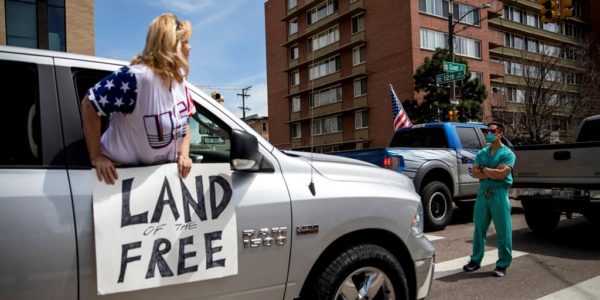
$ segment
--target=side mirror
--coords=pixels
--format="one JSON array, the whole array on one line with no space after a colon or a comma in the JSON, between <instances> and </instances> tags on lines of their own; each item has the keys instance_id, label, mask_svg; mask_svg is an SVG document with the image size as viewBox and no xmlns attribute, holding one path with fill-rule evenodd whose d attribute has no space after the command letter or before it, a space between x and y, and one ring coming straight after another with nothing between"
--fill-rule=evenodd
<instances>
[{"instance_id":1,"label":"side mirror","mask_svg":"<svg viewBox=\"0 0 600 300\"><path fill-rule=\"evenodd\" d=\"M262 156L258 150L258 141L253 135L244 131L233 129L230 138L231 139L230 164L232 170L243 171L255 171L260 170L261 160L262 162Z\"/></svg>"}]
</instances>

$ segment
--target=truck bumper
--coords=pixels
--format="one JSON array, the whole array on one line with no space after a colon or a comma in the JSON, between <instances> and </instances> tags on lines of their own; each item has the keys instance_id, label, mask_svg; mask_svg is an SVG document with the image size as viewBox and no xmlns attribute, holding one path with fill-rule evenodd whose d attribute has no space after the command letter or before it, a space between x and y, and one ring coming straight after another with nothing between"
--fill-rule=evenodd
<instances>
[{"instance_id":1,"label":"truck bumper","mask_svg":"<svg viewBox=\"0 0 600 300\"><path fill-rule=\"evenodd\" d=\"M589 208L600 208L600 190L580 189L573 189L531 188L513 188L510 192L510 197L520 200L537 201L545 202L552 205L561 210L571 210L576 211Z\"/></svg>"},{"instance_id":2,"label":"truck bumper","mask_svg":"<svg viewBox=\"0 0 600 300\"><path fill-rule=\"evenodd\" d=\"M435 262L435 256L432 257L416 261L415 262L416 277L417 289L417 299L424 299L429 293L432 284L434 272Z\"/></svg>"}]
</instances>

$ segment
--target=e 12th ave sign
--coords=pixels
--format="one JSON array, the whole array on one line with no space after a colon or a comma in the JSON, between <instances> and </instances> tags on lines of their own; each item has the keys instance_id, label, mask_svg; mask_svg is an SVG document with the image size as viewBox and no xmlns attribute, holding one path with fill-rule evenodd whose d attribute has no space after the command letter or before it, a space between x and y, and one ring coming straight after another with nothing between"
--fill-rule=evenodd
<instances>
[{"instance_id":1,"label":"e 12th ave sign","mask_svg":"<svg viewBox=\"0 0 600 300\"><path fill-rule=\"evenodd\" d=\"M454 81L463 80L465 77L465 73L461 71L455 71L457 72L452 72L440 74L436 75L436 83L440 84L447 83Z\"/></svg>"},{"instance_id":2,"label":"e 12th ave sign","mask_svg":"<svg viewBox=\"0 0 600 300\"><path fill-rule=\"evenodd\" d=\"M455 63L446 61L443 61L443 71L446 72L450 73L451 72L460 72L465 73L466 71L466 65L464 64Z\"/></svg>"}]
</instances>

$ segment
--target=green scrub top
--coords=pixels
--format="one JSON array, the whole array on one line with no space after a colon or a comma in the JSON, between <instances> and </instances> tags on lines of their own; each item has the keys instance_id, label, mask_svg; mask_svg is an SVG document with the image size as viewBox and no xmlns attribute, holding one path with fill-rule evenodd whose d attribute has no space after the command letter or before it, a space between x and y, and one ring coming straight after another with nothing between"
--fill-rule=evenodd
<instances>
[{"instance_id":1,"label":"green scrub top","mask_svg":"<svg viewBox=\"0 0 600 300\"><path fill-rule=\"evenodd\" d=\"M477 153L475 160L475 164L485 167L492 168L497 168L499 164L503 163L513 169L516 159L515 154L511 151L509 147L502 145L491 157L491 149L490 144ZM488 187L492 188L507 187L511 187L513 180L511 171L504 179L500 180L488 179L490 178L482 179L480 181L480 187Z\"/></svg>"}]
</instances>

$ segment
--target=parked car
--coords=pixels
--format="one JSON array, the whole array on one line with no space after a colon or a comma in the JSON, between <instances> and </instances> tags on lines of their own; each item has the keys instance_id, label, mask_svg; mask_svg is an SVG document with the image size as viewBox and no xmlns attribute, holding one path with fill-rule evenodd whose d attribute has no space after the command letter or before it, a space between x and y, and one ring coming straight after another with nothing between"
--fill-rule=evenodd
<instances>
[{"instance_id":1,"label":"parked car","mask_svg":"<svg viewBox=\"0 0 600 300\"><path fill-rule=\"evenodd\" d=\"M565 212L569 216L573 213L582 213L591 221L600 222L600 115L585 118L579 128L575 143L566 144L528 145L515 147L517 162L513 171L514 181L511 196L521 200L527 224L534 231L545 233L555 229L559 221L561 213Z\"/></svg>"},{"instance_id":2,"label":"parked car","mask_svg":"<svg viewBox=\"0 0 600 300\"><path fill-rule=\"evenodd\" d=\"M467 123L435 122L415 125L411 127L398 130L394 134L389 147L360 150L333 152L332 154L365 161L409 176L413 181L416 189L419 193L423 202L426 228L430 230L442 230L451 221L453 202L459 206L468 207L473 205L479 185L479 180L471 176L473 163L478 150L486 145L483 131L488 127L481 124ZM503 138L503 142L511 147L510 142Z\"/></svg>"},{"instance_id":3,"label":"parked car","mask_svg":"<svg viewBox=\"0 0 600 300\"><path fill-rule=\"evenodd\" d=\"M433 276L434 248L423 234L422 209L420 198L409 178L359 161L333 156L279 151L238 118L197 88L190 87L197 110L191 121L191 154L198 169L207 164L223 164L232 168L233 203L237 203L238 275L183 284L98 296L96 267L100 262L95 261L92 204L92 172L83 136L80 103L89 87L127 62L64 53L0 46L0 86L4 111L2 123L4 141L0 151L0 271L0 299L300 299L338 299L349 290L352 298L387 299L421 299L428 295ZM249 233L264 228L279 228L279 234L287 233L287 242L271 247L261 247L261 240L246 248L243 240ZM232 163L238 160L257 162L253 168L241 170Z\"/></svg>"}]
</instances>

